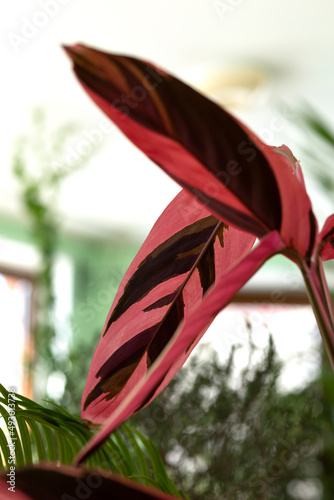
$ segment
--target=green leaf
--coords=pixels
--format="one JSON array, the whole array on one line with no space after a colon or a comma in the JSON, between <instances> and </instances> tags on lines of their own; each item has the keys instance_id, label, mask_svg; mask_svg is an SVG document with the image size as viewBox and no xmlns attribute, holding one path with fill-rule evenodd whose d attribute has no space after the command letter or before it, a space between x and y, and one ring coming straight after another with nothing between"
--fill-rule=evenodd
<instances>
[{"instance_id":1,"label":"green leaf","mask_svg":"<svg viewBox=\"0 0 334 500\"><path fill-rule=\"evenodd\" d=\"M16 437L15 446L17 465L28 465L46 461L69 465L83 446L94 436L95 431L88 429L79 416L71 414L61 407L51 402L52 408L45 407L21 395L16 394L15 399L16 408L15 412L17 427L13 437ZM144 436L129 426L124 425L107 439L105 443L87 460L87 465L114 471L124 476L133 478L146 485L152 485L161 490L180 496L176 488L168 477L163 463L157 451ZM0 468L8 467L8 440L4 432L0 428ZM6 405L8 398L8 391L0 384L0 392L3 396L0 400L0 415L4 418L7 428L9 415Z\"/></svg>"},{"instance_id":2,"label":"green leaf","mask_svg":"<svg viewBox=\"0 0 334 500\"><path fill-rule=\"evenodd\" d=\"M48 459L50 462L57 461L58 456L54 434L51 429L44 425L40 426L42 427L43 432L46 443Z\"/></svg>"},{"instance_id":3,"label":"green leaf","mask_svg":"<svg viewBox=\"0 0 334 500\"><path fill-rule=\"evenodd\" d=\"M61 433L57 433L57 440L59 456L60 463L65 464L70 464L72 460L70 459L74 458L71 454L68 444Z\"/></svg>"},{"instance_id":4,"label":"green leaf","mask_svg":"<svg viewBox=\"0 0 334 500\"><path fill-rule=\"evenodd\" d=\"M35 445L38 457L38 462L42 462L46 460L46 452L43 440L40 429L37 423L32 420L27 420L31 433L31 439L32 447L34 443Z\"/></svg>"},{"instance_id":5,"label":"green leaf","mask_svg":"<svg viewBox=\"0 0 334 500\"><path fill-rule=\"evenodd\" d=\"M124 460L124 464L126 468L127 472L127 476L135 475L138 473L136 465L127 446L124 441L124 440L118 431L116 431L112 434L111 438L114 439L119 448L120 452L120 454Z\"/></svg>"},{"instance_id":6,"label":"green leaf","mask_svg":"<svg viewBox=\"0 0 334 500\"><path fill-rule=\"evenodd\" d=\"M14 420L11 420L11 422L13 425L11 428L12 432L10 433L10 437L8 437L7 442L7 446L15 442L15 461L16 465L20 466L24 466L24 457L20 438L18 434L16 424ZM10 422L10 414L4 406L0 405L0 412L5 421L8 429ZM5 453L6 451L5 449L1 450ZM8 453L8 448L7 451Z\"/></svg>"},{"instance_id":7,"label":"green leaf","mask_svg":"<svg viewBox=\"0 0 334 500\"><path fill-rule=\"evenodd\" d=\"M122 428L126 434L129 441L135 453L141 474L141 479L143 479L143 484L147 485L152 483L151 475L150 474L150 470L147 464L145 456L140 446L139 445L135 435L130 428L130 427L125 424L123 424ZM133 478L136 476L132 476ZM140 476L137 477L140 478Z\"/></svg>"},{"instance_id":8,"label":"green leaf","mask_svg":"<svg viewBox=\"0 0 334 500\"><path fill-rule=\"evenodd\" d=\"M136 428L130 427L134 434L138 436L140 440L144 445L151 462L153 469L154 481L159 484L161 490L171 494L175 496L181 497L179 492L167 474L165 466L157 449L152 442L143 436Z\"/></svg>"},{"instance_id":9,"label":"green leaf","mask_svg":"<svg viewBox=\"0 0 334 500\"><path fill-rule=\"evenodd\" d=\"M26 422L22 417L17 417L17 423L19 431L21 438L24 456L24 460L25 464L29 464L33 463L32 452L30 437Z\"/></svg>"},{"instance_id":10,"label":"green leaf","mask_svg":"<svg viewBox=\"0 0 334 500\"><path fill-rule=\"evenodd\" d=\"M8 445L7 439L2 429L0 427L0 448L3 454L6 465L8 467L10 466L9 459L8 449L7 445ZM1 459L1 464L3 464L2 460Z\"/></svg>"}]
</instances>

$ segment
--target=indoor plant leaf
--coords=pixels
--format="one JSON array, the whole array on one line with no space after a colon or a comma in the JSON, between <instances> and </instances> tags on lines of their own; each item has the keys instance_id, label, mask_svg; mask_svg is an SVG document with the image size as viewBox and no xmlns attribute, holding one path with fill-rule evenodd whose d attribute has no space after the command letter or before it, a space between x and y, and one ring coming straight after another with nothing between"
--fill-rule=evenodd
<instances>
[{"instance_id":1,"label":"indoor plant leaf","mask_svg":"<svg viewBox=\"0 0 334 500\"><path fill-rule=\"evenodd\" d=\"M94 101L133 143L175 180L202 201L216 216L225 222L233 224L260 237L273 230L279 230L287 246L295 248L304 256L314 243L313 215L311 211L311 204L300 178L301 172L296 160L286 146L280 148L268 146L235 117L192 88L161 69L145 61L131 57L107 53L79 44L65 49L74 63L74 70L81 84ZM295 230L297 224L303 227L303 232Z\"/></svg>"},{"instance_id":2,"label":"indoor plant leaf","mask_svg":"<svg viewBox=\"0 0 334 500\"><path fill-rule=\"evenodd\" d=\"M218 313L231 299L235 294L269 257L279 250L282 245L278 232L272 232L258 246L243 259L229 268L218 278L216 283L207 293L198 307L193 310L179 327L172 340L164 350L155 364L138 383L107 419L101 429L91 440L79 454L77 458L78 463L84 460L95 451L114 429L141 407L149 403L169 382L181 367L191 351L195 346Z\"/></svg>"},{"instance_id":3,"label":"indoor plant leaf","mask_svg":"<svg viewBox=\"0 0 334 500\"><path fill-rule=\"evenodd\" d=\"M210 211L195 201L186 190L182 190L165 210L154 226L125 275L117 293L107 319L91 365L83 398L82 417L95 423L103 423L111 413L131 391L142 378L172 338L182 321L200 304L208 289L213 286L217 277L250 250L255 239L252 235L230 228L211 215Z\"/></svg>"},{"instance_id":4,"label":"indoor plant leaf","mask_svg":"<svg viewBox=\"0 0 334 500\"><path fill-rule=\"evenodd\" d=\"M325 260L330 260L334 258L334 214L327 218L323 227L319 235L318 240L319 250L322 260L327 261Z\"/></svg>"},{"instance_id":5,"label":"indoor plant leaf","mask_svg":"<svg viewBox=\"0 0 334 500\"><path fill-rule=\"evenodd\" d=\"M57 500L61 498L63 500L74 500L80 498L88 498L92 500L108 500L111 498L141 500L173 500L173 497L151 487L145 486L107 471L97 470L90 470L66 466L58 466L55 464L34 466L22 468L15 471L15 497L19 500L27 500L31 499L38 500ZM6 472L0 475L0 500L7 500L13 498L13 492L8 490Z\"/></svg>"},{"instance_id":6,"label":"indoor plant leaf","mask_svg":"<svg viewBox=\"0 0 334 500\"><path fill-rule=\"evenodd\" d=\"M78 461L83 460L113 429L134 412L150 402L185 360L185 353L194 346L216 313L222 309L239 289L266 260L276 253L282 253L298 265L303 275L311 303L334 369L334 314L322 266L321 249L330 250L328 237L319 239L318 225L307 192L299 163L286 146L276 147L266 145L240 121L181 81L147 62L131 57L108 53L80 45L65 48L74 64L74 70L80 82L89 95L135 145L183 187L204 204L210 212L220 220L260 237L260 244L241 259L236 258L237 265L220 274L219 279L206 294L203 300L182 322L155 362L142 376L129 394L112 413L101 432L79 456ZM225 291L222 277L228 285Z\"/></svg>"}]
</instances>

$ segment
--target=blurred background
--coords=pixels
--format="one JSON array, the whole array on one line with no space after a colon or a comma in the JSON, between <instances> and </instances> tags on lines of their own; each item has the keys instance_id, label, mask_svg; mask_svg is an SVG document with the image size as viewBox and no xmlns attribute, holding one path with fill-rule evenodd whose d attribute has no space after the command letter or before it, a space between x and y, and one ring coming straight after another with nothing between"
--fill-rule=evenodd
<instances>
[{"instance_id":1,"label":"blurred background","mask_svg":"<svg viewBox=\"0 0 334 500\"><path fill-rule=\"evenodd\" d=\"M287 144L301 162L314 210L321 224L333 211L334 89L334 4L329 0L310 1L236 0L150 0L96 1L80 0L19 0L1 6L1 48L2 72L0 101L2 110L0 186L0 301L1 353L0 382L36 399L46 397L79 414L81 396L91 359L116 290L125 271L155 220L179 190L178 186L130 144L85 95L75 78L61 45L82 42L102 49L137 56L155 63L188 82L237 115L265 141L273 145ZM247 369L250 359L260 362L271 333L282 365L277 380L280 394L298 393L324 377L328 370L319 342L319 336L298 271L285 260L278 257L269 262L240 293L236 301L220 316L203 340L217 350L220 362L227 362L233 345L239 346L234 355L236 372L231 385L241 387L242 369ZM305 483L290 485L288 498L319 499L325 487L314 481L306 487ZM333 267L326 267L330 289L334 290ZM329 383L329 408L332 408L333 392Z\"/></svg>"}]
</instances>

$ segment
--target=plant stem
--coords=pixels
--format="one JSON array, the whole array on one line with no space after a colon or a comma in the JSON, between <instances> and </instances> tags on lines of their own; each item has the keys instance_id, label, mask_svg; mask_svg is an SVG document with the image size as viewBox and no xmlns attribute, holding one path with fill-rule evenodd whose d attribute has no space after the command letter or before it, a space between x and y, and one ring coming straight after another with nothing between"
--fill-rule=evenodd
<instances>
[{"instance_id":1,"label":"plant stem","mask_svg":"<svg viewBox=\"0 0 334 500\"><path fill-rule=\"evenodd\" d=\"M327 307L328 311L328 315L331 322L332 327L334 330L334 315L333 306L325 275L323 267L322 261L319 261L317 265L317 272L319 281L321 284L323 293L326 300Z\"/></svg>"},{"instance_id":2,"label":"plant stem","mask_svg":"<svg viewBox=\"0 0 334 500\"><path fill-rule=\"evenodd\" d=\"M321 334L327 350L327 352L334 372L334 319L333 308L321 262L319 261L311 263L313 264L309 268L303 260L299 264L307 289L309 297L317 322Z\"/></svg>"}]
</instances>

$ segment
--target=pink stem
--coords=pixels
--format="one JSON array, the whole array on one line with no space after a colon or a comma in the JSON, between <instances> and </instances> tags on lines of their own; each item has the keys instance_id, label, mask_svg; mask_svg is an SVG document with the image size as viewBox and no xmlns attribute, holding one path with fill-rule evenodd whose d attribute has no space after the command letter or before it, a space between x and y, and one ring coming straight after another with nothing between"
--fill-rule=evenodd
<instances>
[{"instance_id":1,"label":"pink stem","mask_svg":"<svg viewBox=\"0 0 334 500\"><path fill-rule=\"evenodd\" d=\"M331 321L332 327L334 330L334 314L333 305L330 293L328 288L327 281L325 275L322 261L320 260L318 263L318 269L317 267L318 277L320 282L322 286L322 290L326 300L329 317Z\"/></svg>"},{"instance_id":2,"label":"pink stem","mask_svg":"<svg viewBox=\"0 0 334 500\"><path fill-rule=\"evenodd\" d=\"M320 261L312 263L311 267L308 267L304 261L299 263L305 282L310 300L318 325L321 334L327 350L333 369L334 371L334 320L333 307L331 302L326 280Z\"/></svg>"}]
</instances>

